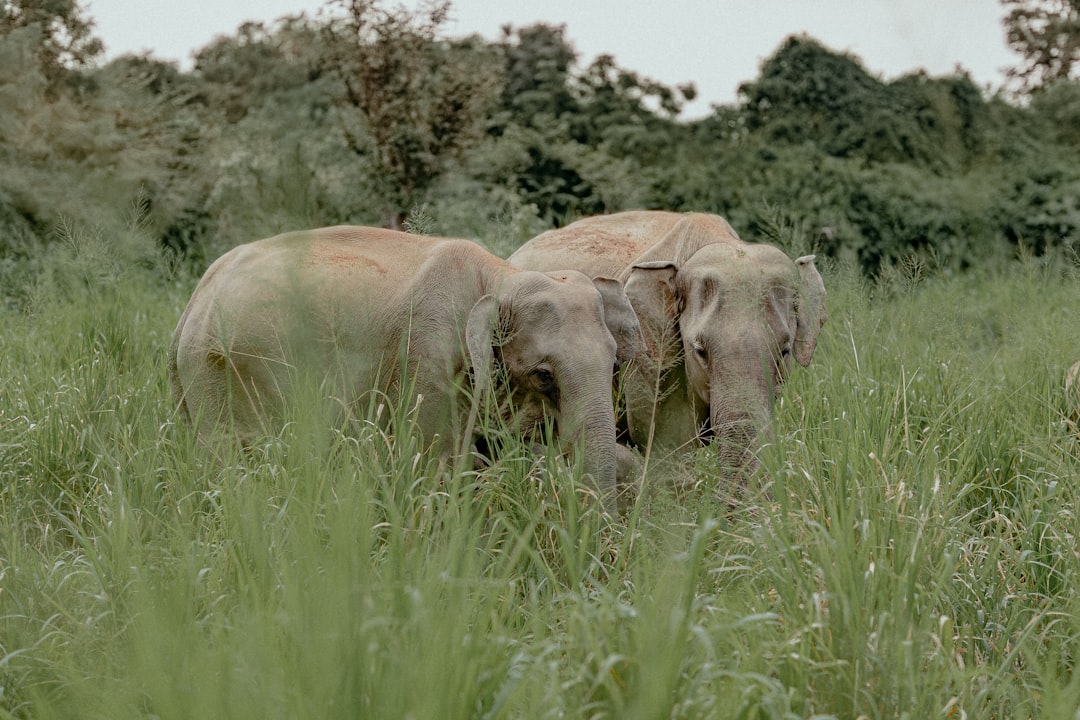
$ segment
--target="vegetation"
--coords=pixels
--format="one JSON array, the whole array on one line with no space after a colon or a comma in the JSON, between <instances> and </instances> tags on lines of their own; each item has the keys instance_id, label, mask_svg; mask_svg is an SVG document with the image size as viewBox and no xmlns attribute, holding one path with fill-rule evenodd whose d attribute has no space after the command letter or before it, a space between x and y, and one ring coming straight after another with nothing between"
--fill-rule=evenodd
<instances>
[{"instance_id":1,"label":"vegetation","mask_svg":"<svg viewBox=\"0 0 1080 720\"><path fill-rule=\"evenodd\" d=\"M414 12L386 9L378 0L332 1L319 17L292 16L270 26L251 22L199 51L191 72L143 55L99 63L100 45L77 3L9 0L2 9L0 58L0 263L23 265L55 242L58 218L79 218L117 238L124 232L113 211L118 202L145 207L149 232L199 269L224 248L283 230L345 222L398 225L417 207L438 219L437 233L483 238L504 253L543 229L590 214L642 207L717 212L754 240L770 208L780 208L804 224L816 252L856 262L868 275L913 253L955 269L1011 258L1023 247L1038 254L1075 252L1080 223L1080 109L1076 79L1056 70L1022 97L988 94L962 72L944 78L915 74L885 81L867 70L858 58L830 50L808 36L788 38L763 64L758 78L742 86L740 101L693 122L678 119L684 101L696 95L692 83L669 88L601 56L582 68L565 28L542 25L506 29L498 41L442 36L449 3L431 3ZM1018 13L1062 42L1077 35L1067 12L1052 23L1030 19L1054 3L1008 0L1004 31L1023 34ZM1025 67L1048 67L1040 55L1025 55Z\"/></svg>"},{"instance_id":2,"label":"vegetation","mask_svg":"<svg viewBox=\"0 0 1080 720\"><path fill-rule=\"evenodd\" d=\"M1010 73L1026 88L1037 87L1057 81L1077 78L1076 70L1080 67L1080 3L1076 0L1000 0L1007 12L1004 22L1008 44L1024 58L1022 64Z\"/></svg>"},{"instance_id":3,"label":"vegetation","mask_svg":"<svg viewBox=\"0 0 1080 720\"><path fill-rule=\"evenodd\" d=\"M425 85L418 124L391 134L397 163L414 151L431 162L405 195L394 195L362 95L349 96L350 67L328 71L330 21L296 16L271 27L251 24L201 50L190 73L149 57L125 57L103 65L78 3L11 0L0 5L0 717L24 718L321 717L1072 717L1080 703L1076 650L1080 635L1080 437L1073 421L1080 399L1062 395L1064 370L1079 357L1080 102L1074 78L1043 84L1022 102L984 93L965 76L878 79L854 59L802 36L783 43L737 103L691 123L677 118L693 87L666 88L603 58L582 70L562 27L509 28L497 43L420 34L404 64L440 61L446 81L481 58L486 73L453 129L439 125L441 89ZM532 234L587 213L646 206L721 212L748 238L818 253L829 292L829 317L811 367L795 372L777 407L775 443L762 450L762 472L738 506L726 504L707 448L669 475L652 475L638 503L622 518L604 517L553 452L541 459L500 427L500 459L480 472L441 468L416 435L388 436L367 422L336 429L301 402L285 431L246 452L200 442L175 419L164 367L169 334L207 261L234 244L283 230L340 222L379 223L407 205L413 230L476 237L503 256ZM421 18L396 17L402 33L426 30Z\"/></svg>"},{"instance_id":4,"label":"vegetation","mask_svg":"<svg viewBox=\"0 0 1080 720\"><path fill-rule=\"evenodd\" d=\"M851 264L826 267L831 316L812 366L794 375L778 407L776 443L763 451L764 474L737 508L720 501L711 453L704 449L678 478L653 476L638 505L619 521L605 518L577 492L574 473L554 460L542 461L504 432L500 460L482 472L453 473L438 466L415 436L386 437L373 424L333 431L310 407L298 406L287 430L244 454L203 444L174 419L164 365L168 336L196 278L155 259L153 236L135 222L118 257L100 233L71 230L24 289L26 310L4 312L0 357L0 707L9 717L558 717L1063 717L1080 702L1074 652L1078 638L1080 447L1060 386L1080 329L1073 310L1080 266L1031 257L1008 268L950 275L927 265L894 266L871 284ZM788 227L778 239L799 241Z\"/></svg>"},{"instance_id":5,"label":"vegetation","mask_svg":"<svg viewBox=\"0 0 1080 720\"><path fill-rule=\"evenodd\" d=\"M340 123L350 147L358 156L371 158L370 169L379 198L388 209L388 226L401 230L406 214L451 159L460 153L476 133L497 89L499 58L494 49L483 48L479 41L437 42L437 30L447 18L451 6L446 0L413 14L403 9L387 12L372 0L341 1L346 13L343 20L329 23L324 30L325 47L320 58L320 70L337 77L343 90L337 103L345 109ZM349 111L363 119L358 128Z\"/></svg>"}]
</instances>

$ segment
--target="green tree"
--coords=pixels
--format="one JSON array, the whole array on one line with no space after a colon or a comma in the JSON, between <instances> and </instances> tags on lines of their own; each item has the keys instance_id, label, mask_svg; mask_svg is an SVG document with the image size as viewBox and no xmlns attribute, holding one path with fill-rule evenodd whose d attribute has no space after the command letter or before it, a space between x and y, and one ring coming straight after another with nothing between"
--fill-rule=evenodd
<instances>
[{"instance_id":1,"label":"green tree","mask_svg":"<svg viewBox=\"0 0 1080 720\"><path fill-rule=\"evenodd\" d=\"M870 74L857 57L835 52L806 36L792 36L764 63L759 79L741 85L747 129L762 133L774 141L796 144L810 141L830 155L865 159L870 161L913 163L941 172L966 167L984 150L984 136L989 126L987 104L970 77L963 73L943 78L932 78L921 72L888 83Z\"/></svg>"},{"instance_id":2,"label":"green tree","mask_svg":"<svg viewBox=\"0 0 1080 720\"><path fill-rule=\"evenodd\" d=\"M20 28L5 35L0 43L0 261L13 254L25 254L36 244L36 235L40 228L35 212L36 206L32 196L22 179L27 162L26 148L38 145L40 141L33 130L47 82L36 60L38 32L36 28Z\"/></svg>"},{"instance_id":3,"label":"green tree","mask_svg":"<svg viewBox=\"0 0 1080 720\"><path fill-rule=\"evenodd\" d=\"M1080 148L1080 81L1059 82L1042 89L1031 98L1030 109L1042 123L1045 135L1065 144Z\"/></svg>"},{"instance_id":4,"label":"green tree","mask_svg":"<svg viewBox=\"0 0 1080 720\"><path fill-rule=\"evenodd\" d=\"M503 54L505 66L505 79L501 96L501 105L509 120L523 126L530 126L577 112L579 107L572 90L571 71L577 60L577 52L565 36L566 26L539 23L516 29L509 25L503 26L499 46Z\"/></svg>"},{"instance_id":5,"label":"green tree","mask_svg":"<svg viewBox=\"0 0 1080 720\"><path fill-rule=\"evenodd\" d=\"M672 88L617 65L613 56L601 53L577 79L577 91L580 97L581 111L575 121L573 132L576 139L594 146L601 146L618 157L634 157L650 163L671 148L674 122L685 102L696 97L696 89L691 82Z\"/></svg>"},{"instance_id":6,"label":"green tree","mask_svg":"<svg viewBox=\"0 0 1080 720\"><path fill-rule=\"evenodd\" d=\"M326 20L301 14L280 19L272 24L244 23L231 35L219 37L196 53L194 69L189 78L196 94L192 101L204 118L198 167L193 167L186 188L186 203L167 230L166 243L176 247L196 246L201 233L216 245L205 249L215 251L245 240L292 229L345 222L377 223L380 209L358 207L372 204L368 164L351 153L343 135L335 103L341 100L340 80L324 70Z\"/></svg>"},{"instance_id":7,"label":"green tree","mask_svg":"<svg viewBox=\"0 0 1080 720\"><path fill-rule=\"evenodd\" d=\"M6 38L13 32L21 28L35 27L41 35L37 49L37 57L40 68L52 86L69 77L72 70L85 67L100 56L104 48L102 41L93 35L93 22L85 16L82 4L76 0L0 0L0 37Z\"/></svg>"},{"instance_id":8,"label":"green tree","mask_svg":"<svg viewBox=\"0 0 1080 720\"><path fill-rule=\"evenodd\" d=\"M786 121L798 124L790 132L805 137L836 136L844 132L865 114L867 106L877 106L880 101L882 82L867 72L858 58L850 54L834 52L808 36L791 36L763 63L758 79L740 86L739 91L744 103L749 127L755 130L770 125L778 128Z\"/></svg>"},{"instance_id":9,"label":"green tree","mask_svg":"<svg viewBox=\"0 0 1080 720\"><path fill-rule=\"evenodd\" d=\"M526 205L534 207L538 216L550 225L557 225L579 215L601 212L606 208L599 190L585 175L586 158L594 151L571 138L570 125L581 111L573 73L578 54L566 36L566 26L537 23L521 28L504 25L498 47L503 57L504 79L498 112L490 119L488 132L492 140L481 161L473 163L484 183L504 186Z\"/></svg>"},{"instance_id":10,"label":"green tree","mask_svg":"<svg viewBox=\"0 0 1080 720\"><path fill-rule=\"evenodd\" d=\"M234 35L218 37L195 54L194 74L201 81L206 105L224 113L227 122L236 123L252 109L273 96L290 93L307 84L319 80L318 57L320 28L303 15L282 18L273 28L259 22L246 22L241 24Z\"/></svg>"},{"instance_id":11,"label":"green tree","mask_svg":"<svg viewBox=\"0 0 1080 720\"><path fill-rule=\"evenodd\" d=\"M492 48L476 38L451 41L440 38L439 30L449 16L449 0L428 3L415 13L402 7L390 11L377 0L334 0L344 13L328 23L321 69L339 78L343 89L338 100L346 135L353 151L370 162L375 188L386 211L387 225L401 228L406 212L421 201L424 193L455 159L480 136L484 120L500 88L497 56Z\"/></svg>"},{"instance_id":12,"label":"green tree","mask_svg":"<svg viewBox=\"0 0 1080 720\"><path fill-rule=\"evenodd\" d=\"M520 28L504 27L500 47L503 54L506 77L500 110L488 129L497 140L482 175L490 182L502 182L549 224L559 225L582 216L637 206L664 204L653 191L659 178L669 176L673 149L679 142L680 129L675 121L684 101L695 96L692 84L671 88L617 65L613 57L604 53L582 70L577 67L577 53L562 26L535 24Z\"/></svg>"},{"instance_id":13,"label":"green tree","mask_svg":"<svg viewBox=\"0 0 1080 720\"><path fill-rule=\"evenodd\" d=\"M1080 65L1080 0L1000 0L1007 13L1003 21L1009 47L1022 56L1021 65L1009 72L1019 83L1022 90L1030 91L1058 80L1075 79Z\"/></svg>"},{"instance_id":14,"label":"green tree","mask_svg":"<svg viewBox=\"0 0 1080 720\"><path fill-rule=\"evenodd\" d=\"M137 198L145 228L163 246L182 255L195 255L195 249L210 230L210 223L203 207L212 166L209 142L219 133L205 104L205 93L197 75L181 72L175 64L144 55L124 55L93 71L96 92L86 100L88 109L111 120L105 124L110 150L101 157L111 164L113 178L119 191Z\"/></svg>"}]
</instances>

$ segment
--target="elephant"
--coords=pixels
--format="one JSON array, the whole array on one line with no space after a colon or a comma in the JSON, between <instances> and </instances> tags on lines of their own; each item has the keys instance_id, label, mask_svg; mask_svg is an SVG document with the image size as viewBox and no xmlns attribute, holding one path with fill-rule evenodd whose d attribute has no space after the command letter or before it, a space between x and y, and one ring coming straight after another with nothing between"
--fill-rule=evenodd
<instances>
[{"instance_id":1,"label":"elephant","mask_svg":"<svg viewBox=\"0 0 1080 720\"><path fill-rule=\"evenodd\" d=\"M419 236L392 230L354 226L339 226L287 233L235 247L215 261L197 284L172 336L168 360L170 382L180 415L198 426L200 435L230 433L245 443L273 429L304 378L322 384L324 396L351 418L379 392L415 405L415 422L425 438L453 438L453 455L467 453L476 435L477 404L468 402L468 375L472 375L472 397L491 397L503 415L528 436L550 424L562 450L577 448L606 508L614 508L616 472L616 430L611 387L614 368L643 350L643 333L620 283L612 279L588 277L577 271L537 272L518 269L469 240Z\"/></svg>"},{"instance_id":2,"label":"elephant","mask_svg":"<svg viewBox=\"0 0 1080 720\"><path fill-rule=\"evenodd\" d=\"M590 276L610 276L622 282L646 337L646 351L622 373L621 381L626 404L624 427L631 443L650 452L662 449L668 454L709 441L716 442L723 475L744 480L757 468L757 444L771 434L772 406L790 370L792 358L803 366L809 365L826 318L825 287L811 254L794 260L772 245L743 242L723 217L710 214L638 210L586 218L542 234L525 243L507 259L517 267L540 271L556 267L576 269Z\"/></svg>"}]
</instances>

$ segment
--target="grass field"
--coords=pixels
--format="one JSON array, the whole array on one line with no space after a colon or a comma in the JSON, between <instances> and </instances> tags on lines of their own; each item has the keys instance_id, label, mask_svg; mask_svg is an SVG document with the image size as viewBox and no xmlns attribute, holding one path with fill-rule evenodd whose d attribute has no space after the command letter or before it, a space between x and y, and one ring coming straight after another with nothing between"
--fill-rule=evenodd
<instances>
[{"instance_id":1,"label":"grass field","mask_svg":"<svg viewBox=\"0 0 1080 720\"><path fill-rule=\"evenodd\" d=\"M660 718L1075 718L1080 702L1080 441L1065 419L1075 403L1063 394L1064 370L1080 356L1080 271L1075 262L1027 259L998 270L954 275L907 266L869 284L844 267L825 267L830 316L812 365L796 371L777 408L775 443L761 451L765 473L747 501L732 509L717 499L708 451L693 457L692 485L678 487L657 476L628 516L613 522L583 501L571 473L553 461L539 466L512 442L497 464L481 473L446 474L410 436L389 437L373 428L345 434L330 431L302 407L283 435L244 454L204 447L173 418L165 371L166 343L196 278L164 273L145 257L117 259L80 237L40 267L0 316L0 717L53 718Z\"/></svg>"}]
</instances>

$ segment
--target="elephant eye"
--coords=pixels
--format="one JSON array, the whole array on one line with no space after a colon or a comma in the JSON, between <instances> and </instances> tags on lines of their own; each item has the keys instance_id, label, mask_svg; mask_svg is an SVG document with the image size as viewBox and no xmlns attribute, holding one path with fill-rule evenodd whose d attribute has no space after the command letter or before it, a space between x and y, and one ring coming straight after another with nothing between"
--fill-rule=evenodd
<instances>
[{"instance_id":1,"label":"elephant eye","mask_svg":"<svg viewBox=\"0 0 1080 720\"><path fill-rule=\"evenodd\" d=\"M707 363L708 355L707 351L703 343L699 340L695 340L692 345L695 354L702 363Z\"/></svg>"},{"instance_id":2,"label":"elephant eye","mask_svg":"<svg viewBox=\"0 0 1080 720\"><path fill-rule=\"evenodd\" d=\"M534 370L534 375L541 390L545 392L554 389L556 384L554 376L549 369L541 367Z\"/></svg>"}]
</instances>

